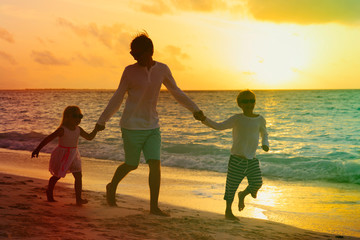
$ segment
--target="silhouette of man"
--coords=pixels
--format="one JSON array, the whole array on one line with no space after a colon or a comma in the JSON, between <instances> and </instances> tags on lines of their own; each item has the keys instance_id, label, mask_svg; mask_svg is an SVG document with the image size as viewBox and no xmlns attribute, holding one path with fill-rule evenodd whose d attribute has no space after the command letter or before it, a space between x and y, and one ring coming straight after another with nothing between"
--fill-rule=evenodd
<instances>
[{"instance_id":1,"label":"silhouette of man","mask_svg":"<svg viewBox=\"0 0 360 240\"><path fill-rule=\"evenodd\" d=\"M116 201L115 196L117 187L120 181L131 171L135 170L139 165L141 150L149 167L150 207L150 213L157 215L168 216L168 214L159 209L158 202L161 178L161 167L160 158L161 136L159 126L159 120L156 108L161 86L163 84L180 104L192 112L197 120L203 115L198 107L177 85L170 70L167 65L153 60L153 55L154 49L152 41L145 32L134 38L131 43L131 49L130 53L137 62L126 67L121 78L119 86L101 115L96 125L97 130L103 130L107 121L118 111L121 105L125 94L127 93L127 98L124 110L120 120L125 156L125 162L117 168L111 181L106 187L106 193L107 203L111 206L116 206Z\"/></svg>"}]
</instances>

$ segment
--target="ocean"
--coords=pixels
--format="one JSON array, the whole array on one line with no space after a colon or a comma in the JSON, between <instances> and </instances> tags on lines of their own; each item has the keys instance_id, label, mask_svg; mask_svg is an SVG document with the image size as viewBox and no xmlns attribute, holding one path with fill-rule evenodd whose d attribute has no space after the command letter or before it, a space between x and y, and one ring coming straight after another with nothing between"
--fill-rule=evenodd
<instances>
[{"instance_id":1,"label":"ocean","mask_svg":"<svg viewBox=\"0 0 360 240\"><path fill-rule=\"evenodd\" d=\"M279 181L294 184L330 187L341 192L342 199L331 199L329 204L336 204L342 208L353 209L360 213L360 197L352 195L360 190L360 90L254 90L257 99L255 111L266 118L271 150L266 153L259 148L257 152L264 178L275 182ZM113 90L0 90L0 148L32 151L44 137L51 133L59 126L64 108L69 105L78 105L85 116L80 125L85 131L90 132L114 92ZM162 136L162 166L220 173L226 173L232 140L231 130L217 131L209 128L194 119L191 113L176 102L167 91L162 91L159 97L157 110L159 114ZM124 161L124 156L119 122L124 103L121 108L108 122L104 131L100 132L92 142L80 138L79 149L82 156L111 161ZM206 116L216 121L223 121L240 111L235 100L239 91L186 91L187 95L202 109ZM42 150L50 153L58 142L54 141ZM360 226L350 225L353 232L360 235ZM344 228L349 223L344 223ZM352 196L346 197L347 193Z\"/></svg>"}]
</instances>

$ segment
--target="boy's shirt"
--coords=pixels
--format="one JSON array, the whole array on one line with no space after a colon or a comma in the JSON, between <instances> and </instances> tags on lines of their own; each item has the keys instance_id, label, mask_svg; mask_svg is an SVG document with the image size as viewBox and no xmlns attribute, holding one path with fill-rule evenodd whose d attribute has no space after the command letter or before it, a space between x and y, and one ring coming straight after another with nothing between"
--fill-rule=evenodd
<instances>
[{"instance_id":1,"label":"boy's shirt","mask_svg":"<svg viewBox=\"0 0 360 240\"><path fill-rule=\"evenodd\" d=\"M232 129L233 144L231 150L231 154L234 155L242 156L248 159L253 159L256 155L256 151L258 147L259 139L259 132L262 138L262 145L266 145L269 146L268 138L268 134L266 128L266 120L260 115L256 117L248 117L243 114L236 114L223 122L217 123L208 118L202 122L206 125L212 128L217 130Z\"/></svg>"},{"instance_id":2,"label":"boy's shirt","mask_svg":"<svg viewBox=\"0 0 360 240\"><path fill-rule=\"evenodd\" d=\"M109 102L108 105L98 120L98 124L103 125L119 110L125 95L127 93L127 99L120 123L121 127L132 130L145 130L159 128L159 119L156 109L158 98L162 84L164 84L169 91L179 103L192 112L199 111L198 106L180 89L178 87L167 65L156 61L154 65L148 71L147 67L143 67L137 63L127 66L124 71L118 88Z\"/></svg>"}]
</instances>

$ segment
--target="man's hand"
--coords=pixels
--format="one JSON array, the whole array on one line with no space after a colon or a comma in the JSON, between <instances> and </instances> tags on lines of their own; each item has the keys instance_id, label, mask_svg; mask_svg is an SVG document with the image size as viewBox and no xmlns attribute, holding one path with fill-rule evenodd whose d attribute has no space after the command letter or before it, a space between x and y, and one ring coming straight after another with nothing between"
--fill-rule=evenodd
<instances>
[{"instance_id":1,"label":"man's hand","mask_svg":"<svg viewBox=\"0 0 360 240\"><path fill-rule=\"evenodd\" d=\"M97 124L95 126L95 130L97 131L101 131L105 129L105 126Z\"/></svg>"},{"instance_id":2,"label":"man's hand","mask_svg":"<svg viewBox=\"0 0 360 240\"><path fill-rule=\"evenodd\" d=\"M206 117L201 110L200 111L194 112L193 115L196 120L203 121L207 118Z\"/></svg>"}]
</instances>

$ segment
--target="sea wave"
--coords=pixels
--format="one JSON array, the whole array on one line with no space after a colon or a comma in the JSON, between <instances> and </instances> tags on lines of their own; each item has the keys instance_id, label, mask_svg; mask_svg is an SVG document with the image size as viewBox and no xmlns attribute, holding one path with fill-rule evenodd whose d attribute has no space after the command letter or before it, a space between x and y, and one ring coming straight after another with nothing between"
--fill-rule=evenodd
<instances>
[{"instance_id":1,"label":"sea wave","mask_svg":"<svg viewBox=\"0 0 360 240\"><path fill-rule=\"evenodd\" d=\"M293 155L284 153L261 153L256 156L260 159L263 176L268 178L292 181L308 181L314 180L327 181L341 183L347 183L360 184L360 160L357 155L339 152L334 151L320 158L318 156L294 157ZM162 165L172 167L213 171L226 173L230 150L204 143L204 144L193 143L175 144L171 142L164 141L162 144ZM82 156L100 159L119 161L124 161L124 156L121 138L108 138L101 140L101 138L93 141L80 140L79 149ZM21 133L12 131L14 132L0 133L0 147L8 149L33 151L36 147L46 135L38 132ZM49 153L54 149L57 144L56 139L45 147L42 151Z\"/></svg>"}]
</instances>

